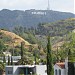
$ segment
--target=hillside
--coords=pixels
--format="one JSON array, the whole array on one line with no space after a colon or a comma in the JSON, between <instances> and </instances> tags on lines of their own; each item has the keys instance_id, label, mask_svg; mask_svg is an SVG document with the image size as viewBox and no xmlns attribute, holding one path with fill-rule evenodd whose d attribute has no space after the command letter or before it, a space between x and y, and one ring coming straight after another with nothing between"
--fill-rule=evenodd
<instances>
[{"instance_id":1,"label":"hillside","mask_svg":"<svg viewBox=\"0 0 75 75\"><path fill-rule=\"evenodd\" d=\"M47 23L54 22L58 20L61 20L69 18L73 18L74 16L75 15L71 13L61 12L50 10L36 10L34 9L22 11L18 10L13 10L13 11L6 9L4 9L0 11L0 28L5 28L6 30L6 28L11 30L14 26L18 26L19 24L19 26L30 27L32 26L35 27L40 23Z\"/></svg>"},{"instance_id":2,"label":"hillside","mask_svg":"<svg viewBox=\"0 0 75 75\"><path fill-rule=\"evenodd\" d=\"M48 23L44 24L40 23L35 30L35 28L28 28L30 29L25 28L22 26L18 26L14 28L13 32L17 34L18 35L19 35L25 39L29 42L33 44L39 43L37 44L40 45L45 48L47 43L47 39L46 41L47 37L46 36L50 34L51 38L52 37L51 41L52 45L55 45L53 47L54 49L59 42L59 44L63 42L62 41L66 39L66 35L70 33L68 32L70 32L75 29L75 18L68 18L70 19L59 20L55 22Z\"/></svg>"},{"instance_id":3,"label":"hillside","mask_svg":"<svg viewBox=\"0 0 75 75\"><path fill-rule=\"evenodd\" d=\"M20 46L20 42L24 41L26 43L24 44L29 46L32 44L29 44L32 42L34 44L38 43L39 47L37 48L30 47L29 49L24 49L24 55L28 57L26 58L32 59L30 60L34 60L34 55L33 57L34 52L36 52L38 61L39 61L39 58L42 60L46 61L46 53L47 39L47 35L49 34L51 35L51 39L52 49L54 53L53 54L53 61L57 60L56 59L57 53L56 55L57 48L59 45L59 56L58 54L59 58L63 59L62 58L64 59L66 57L66 53L64 56L64 52L61 51L64 50L65 50L65 54L67 51L66 47L67 45L69 49L69 45L70 43L66 41L71 41L72 39L71 35L72 36L75 35L71 33L71 31L75 32L75 18L68 18L70 19L61 20L54 22L43 24L39 24L36 30L32 28L28 29L27 29L22 26L22 27L20 26L16 27L13 32L16 32L14 33L3 30L0 30L0 44L3 48L3 49L0 47L0 52L2 52L1 50L6 51L8 51L12 53L14 47L14 55L20 55L21 50L19 44ZM3 43L4 45L8 45L11 47L7 48L3 47ZM2 46L1 43L1 42L3 42ZM23 40L26 39L27 41ZM26 42L29 41L30 43ZM60 48L60 46L61 46L63 47ZM73 39L75 40L74 37ZM12 46L14 45L15 47ZM75 51L75 48L73 48L74 49ZM18 36L19 35L21 36ZM22 37L24 38L21 38Z\"/></svg>"},{"instance_id":4,"label":"hillside","mask_svg":"<svg viewBox=\"0 0 75 75\"><path fill-rule=\"evenodd\" d=\"M38 45L37 44L30 44L28 41L24 40L24 39L17 35L15 33L4 30L0 30L0 56L3 56L4 54L3 53L9 53L15 56L20 56L21 55L21 42L24 42L26 44L22 45L22 48L24 50L24 55L26 57L27 60L31 60L32 61L34 60L34 52L37 52L37 54L36 55L37 57L36 58L37 58L37 63L39 61L39 58L40 58L41 60L44 59L46 55L45 55L45 52L43 51L43 49L40 50L38 49ZM41 56L39 57L39 55ZM44 58L41 57L44 57ZM6 54L5 54L6 55Z\"/></svg>"},{"instance_id":5,"label":"hillside","mask_svg":"<svg viewBox=\"0 0 75 75\"><path fill-rule=\"evenodd\" d=\"M21 42L24 42L26 46L32 45L31 44L19 36L14 33L8 31L2 30L0 30L0 40L3 40L5 43L5 45L14 46L12 45L17 46L21 44Z\"/></svg>"},{"instance_id":6,"label":"hillside","mask_svg":"<svg viewBox=\"0 0 75 75\"><path fill-rule=\"evenodd\" d=\"M60 20L55 22L44 24L40 24L38 27L38 34L45 35L50 34L52 36L61 36L65 35L70 32L74 29L75 29L75 18L68 18L70 19ZM42 31L43 31L43 32L42 33Z\"/></svg>"}]
</instances>

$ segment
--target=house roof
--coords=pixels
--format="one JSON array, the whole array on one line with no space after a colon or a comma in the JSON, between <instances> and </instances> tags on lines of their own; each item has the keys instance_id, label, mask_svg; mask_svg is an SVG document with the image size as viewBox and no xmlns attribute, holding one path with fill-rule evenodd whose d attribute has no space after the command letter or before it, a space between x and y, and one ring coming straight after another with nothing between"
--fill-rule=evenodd
<instances>
[{"instance_id":1,"label":"house roof","mask_svg":"<svg viewBox=\"0 0 75 75\"><path fill-rule=\"evenodd\" d=\"M59 63L56 63L56 65L57 65L62 69L66 68L65 67L65 63L63 62Z\"/></svg>"}]
</instances>

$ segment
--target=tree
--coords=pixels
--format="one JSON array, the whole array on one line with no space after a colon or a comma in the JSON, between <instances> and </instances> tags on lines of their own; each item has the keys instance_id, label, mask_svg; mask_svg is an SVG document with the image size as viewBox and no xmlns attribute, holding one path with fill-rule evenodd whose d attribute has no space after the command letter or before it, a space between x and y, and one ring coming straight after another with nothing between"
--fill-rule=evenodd
<instances>
[{"instance_id":1,"label":"tree","mask_svg":"<svg viewBox=\"0 0 75 75\"><path fill-rule=\"evenodd\" d=\"M51 49L50 36L48 36L48 40L47 49L47 75L52 75L53 73L52 62L52 58Z\"/></svg>"},{"instance_id":2,"label":"tree","mask_svg":"<svg viewBox=\"0 0 75 75\"><path fill-rule=\"evenodd\" d=\"M33 55L34 55L35 66L36 64L36 53L35 50Z\"/></svg>"},{"instance_id":3,"label":"tree","mask_svg":"<svg viewBox=\"0 0 75 75\"><path fill-rule=\"evenodd\" d=\"M11 55L11 65L13 65L13 59Z\"/></svg>"},{"instance_id":4,"label":"tree","mask_svg":"<svg viewBox=\"0 0 75 75\"><path fill-rule=\"evenodd\" d=\"M71 59L71 50L69 48L68 55L68 60L70 63Z\"/></svg>"},{"instance_id":5,"label":"tree","mask_svg":"<svg viewBox=\"0 0 75 75\"><path fill-rule=\"evenodd\" d=\"M4 43L1 39L0 42L0 52L3 52L3 50L5 47Z\"/></svg>"},{"instance_id":6,"label":"tree","mask_svg":"<svg viewBox=\"0 0 75 75\"><path fill-rule=\"evenodd\" d=\"M25 48L23 48L24 44L25 43L21 42L21 59L23 59L24 55L23 49Z\"/></svg>"},{"instance_id":7,"label":"tree","mask_svg":"<svg viewBox=\"0 0 75 75\"><path fill-rule=\"evenodd\" d=\"M10 56L8 54L8 65L10 65Z\"/></svg>"},{"instance_id":8,"label":"tree","mask_svg":"<svg viewBox=\"0 0 75 75\"><path fill-rule=\"evenodd\" d=\"M33 62L30 60L29 59L26 55L23 54L25 54L24 51L24 42L21 42L21 59L15 64L20 65L24 65L31 64Z\"/></svg>"},{"instance_id":9,"label":"tree","mask_svg":"<svg viewBox=\"0 0 75 75\"><path fill-rule=\"evenodd\" d=\"M6 63L6 59L4 54L3 59L3 63Z\"/></svg>"},{"instance_id":10,"label":"tree","mask_svg":"<svg viewBox=\"0 0 75 75\"><path fill-rule=\"evenodd\" d=\"M1 61L0 63L0 75L2 75L4 71L5 66Z\"/></svg>"}]
</instances>

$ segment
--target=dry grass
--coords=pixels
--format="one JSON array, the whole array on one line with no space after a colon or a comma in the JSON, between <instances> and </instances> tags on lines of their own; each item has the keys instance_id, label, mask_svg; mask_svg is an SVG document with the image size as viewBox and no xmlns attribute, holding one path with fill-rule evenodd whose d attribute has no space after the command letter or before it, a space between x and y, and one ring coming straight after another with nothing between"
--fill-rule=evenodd
<instances>
[{"instance_id":1,"label":"dry grass","mask_svg":"<svg viewBox=\"0 0 75 75\"><path fill-rule=\"evenodd\" d=\"M19 43L24 42L26 46L27 45L31 45L31 44L19 36L14 33L8 31L2 30L0 30L0 32L1 32L5 35L9 37L11 37L12 41L12 42L15 46L21 44Z\"/></svg>"},{"instance_id":2,"label":"dry grass","mask_svg":"<svg viewBox=\"0 0 75 75\"><path fill-rule=\"evenodd\" d=\"M60 49L60 48L65 42L66 41L62 41L60 42L59 42L52 46L53 51L54 50L57 50L57 48Z\"/></svg>"}]
</instances>

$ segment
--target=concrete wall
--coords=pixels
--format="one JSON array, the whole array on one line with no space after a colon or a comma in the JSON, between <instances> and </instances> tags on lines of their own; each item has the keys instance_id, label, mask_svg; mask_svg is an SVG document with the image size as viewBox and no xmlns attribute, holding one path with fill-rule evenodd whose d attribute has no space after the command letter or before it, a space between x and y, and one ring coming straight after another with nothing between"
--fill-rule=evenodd
<instances>
[{"instance_id":1,"label":"concrete wall","mask_svg":"<svg viewBox=\"0 0 75 75\"><path fill-rule=\"evenodd\" d=\"M5 68L6 75L13 75L13 67L11 65L9 68L9 66ZM8 74L8 72L9 72L9 73Z\"/></svg>"},{"instance_id":2,"label":"concrete wall","mask_svg":"<svg viewBox=\"0 0 75 75\"><path fill-rule=\"evenodd\" d=\"M68 75L68 58L66 58L65 61L65 67L66 75Z\"/></svg>"},{"instance_id":3,"label":"concrete wall","mask_svg":"<svg viewBox=\"0 0 75 75\"><path fill-rule=\"evenodd\" d=\"M66 70L65 69L61 69L61 75L66 75Z\"/></svg>"},{"instance_id":4,"label":"concrete wall","mask_svg":"<svg viewBox=\"0 0 75 75\"><path fill-rule=\"evenodd\" d=\"M13 69L13 75L19 75L19 70L18 66L14 66Z\"/></svg>"},{"instance_id":5,"label":"concrete wall","mask_svg":"<svg viewBox=\"0 0 75 75\"><path fill-rule=\"evenodd\" d=\"M20 66L6 66L6 75L19 75L19 68L23 67L23 68L27 66L25 65L26 66L22 66L18 65ZM46 65L36 65L36 74L39 75L47 75L47 70ZM12 73L13 74L8 74L8 71L11 71ZM30 66L29 64L28 66Z\"/></svg>"},{"instance_id":6,"label":"concrete wall","mask_svg":"<svg viewBox=\"0 0 75 75\"><path fill-rule=\"evenodd\" d=\"M36 74L39 75L47 75L47 70L46 65L36 65Z\"/></svg>"},{"instance_id":7,"label":"concrete wall","mask_svg":"<svg viewBox=\"0 0 75 75\"><path fill-rule=\"evenodd\" d=\"M19 71L18 66L6 66L5 73L6 71L6 75L19 75ZM8 74L8 71L11 71L12 73L13 74Z\"/></svg>"}]
</instances>

